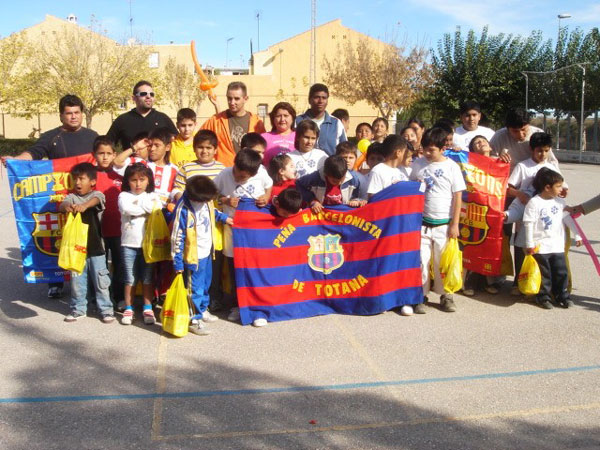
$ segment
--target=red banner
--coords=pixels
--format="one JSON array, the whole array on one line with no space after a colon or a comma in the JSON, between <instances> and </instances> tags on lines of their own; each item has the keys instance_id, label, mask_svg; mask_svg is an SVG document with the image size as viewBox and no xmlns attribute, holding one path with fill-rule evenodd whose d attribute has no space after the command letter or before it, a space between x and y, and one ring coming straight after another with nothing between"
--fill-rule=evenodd
<instances>
[{"instance_id":1,"label":"red banner","mask_svg":"<svg viewBox=\"0 0 600 450\"><path fill-rule=\"evenodd\" d=\"M502 259L502 228L504 219L503 215L508 178L510 170L510 165L489 157L469 152L456 152L450 151L445 154L458 163L463 173L467 188L463 196L460 227L459 232L459 240L463 246L463 268L485 275L500 275Z\"/></svg>"}]
</instances>

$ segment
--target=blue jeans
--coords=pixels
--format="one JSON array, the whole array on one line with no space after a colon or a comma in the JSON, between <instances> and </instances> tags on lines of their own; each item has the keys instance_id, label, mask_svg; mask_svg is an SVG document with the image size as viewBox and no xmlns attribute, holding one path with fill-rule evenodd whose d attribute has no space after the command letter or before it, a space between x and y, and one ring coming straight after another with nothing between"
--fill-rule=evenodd
<instances>
[{"instance_id":1,"label":"blue jeans","mask_svg":"<svg viewBox=\"0 0 600 450\"><path fill-rule=\"evenodd\" d=\"M124 285L131 286L135 286L140 281L144 284L152 284L153 265L145 262L142 248L135 248L122 246L123 281Z\"/></svg>"},{"instance_id":2,"label":"blue jeans","mask_svg":"<svg viewBox=\"0 0 600 450\"><path fill-rule=\"evenodd\" d=\"M199 319L202 317L202 313L207 310L209 303L209 293L212 277L212 259L210 255L209 256L198 261L198 269L195 271L190 271L191 291L191 296L195 311L195 315L190 318L192 319Z\"/></svg>"},{"instance_id":3,"label":"blue jeans","mask_svg":"<svg viewBox=\"0 0 600 450\"><path fill-rule=\"evenodd\" d=\"M110 276L106 264L105 254L98 256L91 256L86 259L86 263L81 274L75 272L71 272L71 286L72 296L70 304L71 312L86 315L87 304L88 282L92 285L95 293L95 297L98 308L101 314L113 314L113 305L110 299L109 289L110 285Z\"/></svg>"}]
</instances>

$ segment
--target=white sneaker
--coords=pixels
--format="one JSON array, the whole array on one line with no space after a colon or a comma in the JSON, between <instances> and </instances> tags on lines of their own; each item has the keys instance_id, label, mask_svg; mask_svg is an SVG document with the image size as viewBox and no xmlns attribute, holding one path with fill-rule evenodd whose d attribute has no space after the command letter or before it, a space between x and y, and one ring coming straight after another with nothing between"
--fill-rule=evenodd
<instances>
[{"instance_id":1,"label":"white sneaker","mask_svg":"<svg viewBox=\"0 0 600 450\"><path fill-rule=\"evenodd\" d=\"M414 311L413 310L412 306L408 305L403 305L399 313L403 316L412 316Z\"/></svg>"},{"instance_id":2,"label":"white sneaker","mask_svg":"<svg viewBox=\"0 0 600 450\"><path fill-rule=\"evenodd\" d=\"M204 336L209 335L211 331L210 330L206 325L206 324L201 321L200 320L197 324L189 326L189 332L200 336Z\"/></svg>"},{"instance_id":3,"label":"white sneaker","mask_svg":"<svg viewBox=\"0 0 600 450\"><path fill-rule=\"evenodd\" d=\"M263 327L267 325L268 323L268 321L264 318L258 318L253 321L253 326L256 327Z\"/></svg>"},{"instance_id":4,"label":"white sneaker","mask_svg":"<svg viewBox=\"0 0 600 450\"><path fill-rule=\"evenodd\" d=\"M511 296L520 296L521 294L521 293L518 286L513 286L511 289L511 293L510 291Z\"/></svg>"},{"instance_id":5,"label":"white sneaker","mask_svg":"<svg viewBox=\"0 0 600 450\"><path fill-rule=\"evenodd\" d=\"M218 317L214 315L213 315L208 311L204 311L202 314L202 321L209 323L214 322L218 320Z\"/></svg>"},{"instance_id":6,"label":"white sneaker","mask_svg":"<svg viewBox=\"0 0 600 450\"><path fill-rule=\"evenodd\" d=\"M239 307L235 307L233 308L232 308L227 318L229 321L233 321L235 322L240 321L240 316Z\"/></svg>"},{"instance_id":7,"label":"white sneaker","mask_svg":"<svg viewBox=\"0 0 600 450\"><path fill-rule=\"evenodd\" d=\"M194 325L198 325L199 321L198 319L191 319L191 324Z\"/></svg>"}]
</instances>

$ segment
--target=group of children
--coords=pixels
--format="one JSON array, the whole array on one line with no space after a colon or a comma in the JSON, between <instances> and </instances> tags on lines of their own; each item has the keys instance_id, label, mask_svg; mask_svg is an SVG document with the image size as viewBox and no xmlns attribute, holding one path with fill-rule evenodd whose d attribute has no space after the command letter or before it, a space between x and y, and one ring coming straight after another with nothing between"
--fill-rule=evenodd
<instances>
[{"instance_id":1,"label":"group of children","mask_svg":"<svg viewBox=\"0 0 600 450\"><path fill-rule=\"evenodd\" d=\"M74 192L68 195L60 205L60 211L81 213L83 222L89 225L86 267L81 274L72 273L72 297L66 322L73 322L86 314L88 286L92 286L102 319L106 324L115 320L114 307L123 311L121 323L129 326L134 320L133 302L137 284L141 281L143 302L142 320L147 324L155 324L154 303L163 296L176 273L183 273L193 304L190 328L196 334L208 334L207 324L218 320L215 311L228 310L228 320L239 321L234 272L232 227L236 208L241 198L252 198L260 208L271 204L275 215L288 218L308 206L315 214L332 205L363 206L375 194L397 182L418 181L424 184L425 202L421 232L421 255L424 296L422 302L402 309L403 314L426 313L425 304L430 287L439 295L442 309L448 312L457 310L452 294L444 290L439 268L440 255L448 239L458 237L462 194L466 187L459 165L444 155L452 141L447 126L435 126L425 131L421 121L414 119L398 134L387 135L387 121L381 120L374 126L364 123L356 128L357 139L373 140L366 153L366 164L354 170L360 153L351 142L341 142L332 156L315 147L319 134L319 126L313 120L305 120L296 125L294 147L272 155L265 167L263 157L267 143L261 134L249 133L244 136L231 168L215 160L218 143L216 134L206 129L194 132L196 119L193 110L183 109L176 118L180 135L174 138L167 129L160 129L136 137L129 149L117 155L111 141L104 136L97 137L93 149L96 164L82 163L73 167ZM552 138L544 132L531 136L532 159L517 164L510 177L509 183L506 221L516 224L515 250L518 274L524 253L533 254L541 269L543 281L537 301L542 308L552 308L551 297L564 307L570 307L564 251L563 211L566 186L557 168L546 161ZM147 218L157 208L161 209L172 230L171 241L172 261L150 264L145 261L142 246ZM468 150L490 157L491 148L485 136L476 136L470 142ZM487 280L487 292L498 293L494 280ZM265 326L268 322L262 318L254 321L253 326ZM108 253L112 262L112 281L107 268ZM475 290L467 284L463 293L471 296Z\"/></svg>"}]
</instances>

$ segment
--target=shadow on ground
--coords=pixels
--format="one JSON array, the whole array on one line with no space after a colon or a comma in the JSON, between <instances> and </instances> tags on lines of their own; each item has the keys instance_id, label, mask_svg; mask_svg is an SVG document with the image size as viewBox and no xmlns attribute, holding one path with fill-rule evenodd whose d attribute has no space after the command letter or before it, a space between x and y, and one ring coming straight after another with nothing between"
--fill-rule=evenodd
<instances>
[{"instance_id":1,"label":"shadow on ground","mask_svg":"<svg viewBox=\"0 0 600 450\"><path fill-rule=\"evenodd\" d=\"M147 448L235 448L399 448L410 449L433 448L564 448L600 446L600 435L597 427L588 428L533 424L520 417L497 417L492 420L457 420L434 409L422 408L382 388L283 392L251 391L257 387L303 388L295 379L270 375L262 371L239 368L224 358L222 362L207 364L200 351L191 355L167 353L167 361L178 360L178 364L167 366L165 392L202 393L181 398L162 398L113 399L27 403L0 403L0 444L3 449ZM13 374L23 389L17 395L28 397L106 394L151 394L156 392L156 370L154 353L136 370L127 363L126 353L145 350L125 347L107 353L98 352L94 341L47 335L16 321L1 319L2 326L17 339L22 338L49 350L50 357L29 362L27 370ZM178 347L169 340L165 349L176 352ZM207 342L198 337L190 336L200 347ZM260 352L247 341L248 351Z\"/></svg>"}]
</instances>

